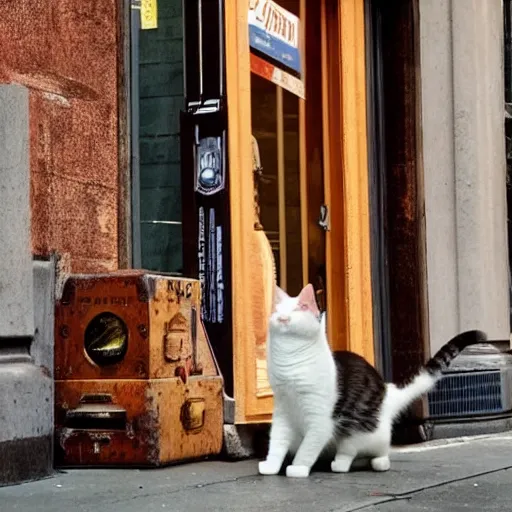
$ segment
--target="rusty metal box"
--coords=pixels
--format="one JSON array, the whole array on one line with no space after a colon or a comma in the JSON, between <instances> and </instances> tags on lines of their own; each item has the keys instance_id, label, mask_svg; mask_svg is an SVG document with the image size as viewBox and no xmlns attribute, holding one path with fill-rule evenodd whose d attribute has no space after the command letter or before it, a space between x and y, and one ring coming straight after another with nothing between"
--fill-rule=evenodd
<instances>
[{"instance_id":1,"label":"rusty metal box","mask_svg":"<svg viewBox=\"0 0 512 512\"><path fill-rule=\"evenodd\" d=\"M55 408L56 464L62 466L110 466L123 465L156 466L219 453L222 445L223 417L223 382L200 318L200 286L198 281L152 274L141 271L120 271L102 275L72 275L64 283L55 314Z\"/></svg>"}]
</instances>

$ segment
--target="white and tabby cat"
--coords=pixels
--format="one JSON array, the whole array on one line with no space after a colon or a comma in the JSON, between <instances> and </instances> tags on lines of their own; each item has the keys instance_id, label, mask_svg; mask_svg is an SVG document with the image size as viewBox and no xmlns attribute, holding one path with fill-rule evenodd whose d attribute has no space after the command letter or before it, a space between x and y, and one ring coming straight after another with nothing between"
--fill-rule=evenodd
<instances>
[{"instance_id":1,"label":"white and tabby cat","mask_svg":"<svg viewBox=\"0 0 512 512\"><path fill-rule=\"evenodd\" d=\"M270 319L267 353L269 379L274 395L274 407L269 449L266 460L259 463L259 472L265 476L279 473L287 453L294 454L293 463L286 468L287 477L308 477L312 466L323 451L333 456L331 466L332 472L348 472L355 457L369 457L374 471L387 471L390 466L389 455L393 422L408 405L434 387L444 368L468 345L487 341L482 331L467 331L455 337L442 347L410 383L402 387L385 382L376 370L360 356L347 351L331 352L326 336L325 315L320 315L312 285L307 285L297 297L290 297L280 289L276 290L274 310Z\"/></svg>"}]
</instances>

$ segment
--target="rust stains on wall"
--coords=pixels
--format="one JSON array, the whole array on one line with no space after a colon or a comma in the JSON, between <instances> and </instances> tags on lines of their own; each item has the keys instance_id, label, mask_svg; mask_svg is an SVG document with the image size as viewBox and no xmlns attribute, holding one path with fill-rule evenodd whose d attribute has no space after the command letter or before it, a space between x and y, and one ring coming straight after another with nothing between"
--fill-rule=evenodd
<instances>
[{"instance_id":1,"label":"rust stains on wall","mask_svg":"<svg viewBox=\"0 0 512 512\"><path fill-rule=\"evenodd\" d=\"M93 272L116 269L118 265L117 230L118 200L118 110L117 97L118 75L118 24L116 0L91 0L84 2L69 0L20 0L16 2L0 0L0 82L23 84L31 90L30 113L32 220L32 245L35 254L44 255L53 251L70 256L72 271L77 272Z\"/></svg>"}]
</instances>

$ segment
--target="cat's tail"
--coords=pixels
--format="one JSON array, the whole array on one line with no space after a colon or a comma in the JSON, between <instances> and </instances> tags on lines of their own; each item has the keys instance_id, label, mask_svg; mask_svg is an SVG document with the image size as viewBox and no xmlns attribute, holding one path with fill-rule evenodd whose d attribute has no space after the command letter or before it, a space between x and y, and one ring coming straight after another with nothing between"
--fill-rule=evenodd
<instances>
[{"instance_id":1,"label":"cat's tail","mask_svg":"<svg viewBox=\"0 0 512 512\"><path fill-rule=\"evenodd\" d=\"M387 390L384 407L391 414L392 418L396 418L401 412L415 400L434 388L437 382L442 376L442 372L447 369L454 358L463 350L468 346L480 343L485 343L487 339L487 335L483 332L478 330L474 330L464 332L454 337L439 350L426 364L419 373L414 377L412 381L404 386L397 386L394 384L387 384Z\"/></svg>"}]
</instances>

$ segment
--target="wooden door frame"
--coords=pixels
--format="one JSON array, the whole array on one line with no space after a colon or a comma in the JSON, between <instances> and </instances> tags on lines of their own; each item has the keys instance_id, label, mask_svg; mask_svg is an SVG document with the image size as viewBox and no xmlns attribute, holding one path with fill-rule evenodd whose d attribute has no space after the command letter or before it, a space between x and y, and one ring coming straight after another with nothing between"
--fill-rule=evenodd
<instances>
[{"instance_id":1,"label":"wooden door frame","mask_svg":"<svg viewBox=\"0 0 512 512\"><path fill-rule=\"evenodd\" d=\"M256 367L255 354L256 342L254 334L251 302L242 298L252 296L252 285L250 277L250 254L244 247L251 247L251 237L253 233L253 190L251 132L251 93L248 18L248 0L233 0L225 3L226 92L228 100L228 153L230 173L232 261L233 278L232 282L233 348L235 416L235 423L258 422L268 420L272 410L272 398L268 397L258 400L256 396Z\"/></svg>"},{"instance_id":2,"label":"wooden door frame","mask_svg":"<svg viewBox=\"0 0 512 512\"><path fill-rule=\"evenodd\" d=\"M380 111L372 114L382 116L376 125L382 130L378 134L373 126L373 135L383 146L378 167L372 172L380 174L377 184L382 200L380 226L383 246L376 258L386 258L379 267L386 276L375 276L381 280L375 287L377 306L383 308L380 325L388 339L380 339L380 348L386 352L381 361L386 378L397 383L408 382L430 355L428 309L424 175L422 161L421 112L421 73L419 27L419 0L399 0L392 2L384 0L372 0L370 8L379 20L379 30L371 35L382 48L377 57L380 77L373 82L374 92L380 96ZM425 418L426 401L417 401L395 427L394 438L397 443L422 441L424 434L419 427L421 418ZM386 277L389 284L386 288Z\"/></svg>"},{"instance_id":3,"label":"wooden door frame","mask_svg":"<svg viewBox=\"0 0 512 512\"><path fill-rule=\"evenodd\" d=\"M374 365L370 244L369 197L367 139L365 19L364 0L323 0L323 13L322 32L324 51L323 81L324 85L324 158L326 201L330 211L330 229L326 239L327 289L328 331L332 349L344 349L357 352Z\"/></svg>"},{"instance_id":4,"label":"wooden door frame","mask_svg":"<svg viewBox=\"0 0 512 512\"><path fill-rule=\"evenodd\" d=\"M374 360L370 255L370 235L368 193L364 4L364 0L321 0L326 8L330 2L336 14L333 19L325 7L323 24L324 44L329 53L322 81L325 98L323 106L325 192L330 214L330 229L326 237L326 255L328 326L333 348L352 350L366 357L371 364ZM235 401L235 423L242 423L266 421L270 419L272 408L272 397L257 399L256 392L255 340L252 331L253 320L250 301L243 299L251 296L250 253L245 248L250 247L253 230L253 182L251 172L243 172L252 168L251 130L251 98L247 0L234 0L225 4L226 50L226 76L229 132L228 151L231 171L230 184L233 282L232 287Z\"/></svg>"},{"instance_id":5,"label":"wooden door frame","mask_svg":"<svg viewBox=\"0 0 512 512\"><path fill-rule=\"evenodd\" d=\"M421 116L421 89L419 29L419 0L402 0L391 2L381 0L383 41L387 48L383 55L383 92L386 129L384 136L386 148L385 154L386 192L387 253L389 278L389 324L392 343L391 358L391 376L394 382L408 381L430 354L429 341L427 284L425 206L422 159Z\"/></svg>"}]
</instances>

